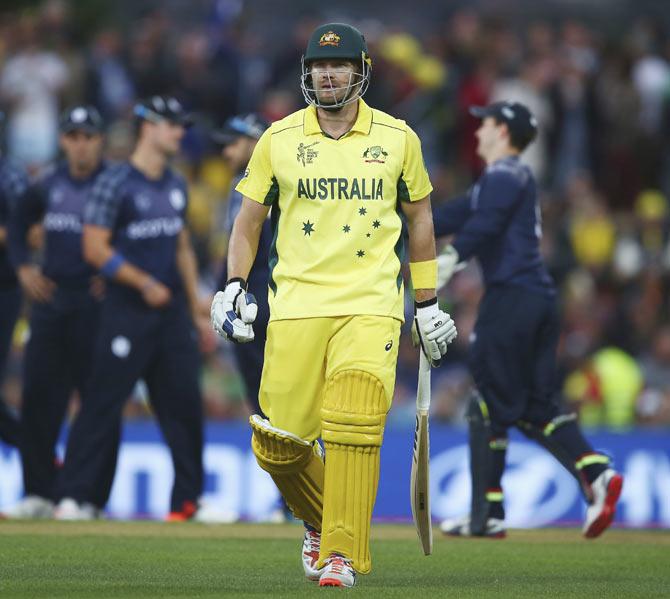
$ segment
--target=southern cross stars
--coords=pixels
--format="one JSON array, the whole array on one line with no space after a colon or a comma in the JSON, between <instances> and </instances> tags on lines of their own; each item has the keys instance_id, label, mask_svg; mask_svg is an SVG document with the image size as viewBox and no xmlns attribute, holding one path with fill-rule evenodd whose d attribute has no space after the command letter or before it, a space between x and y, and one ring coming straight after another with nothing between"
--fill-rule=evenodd
<instances>
[{"instance_id":1,"label":"southern cross stars","mask_svg":"<svg viewBox=\"0 0 670 599\"><path fill-rule=\"evenodd\" d=\"M360 258L365 256L365 252L362 250L358 250L356 254L358 258L359 257Z\"/></svg>"},{"instance_id":2,"label":"southern cross stars","mask_svg":"<svg viewBox=\"0 0 670 599\"><path fill-rule=\"evenodd\" d=\"M367 215L367 209L364 207L362 207L358 209L359 215L364 216L366 213Z\"/></svg>"},{"instance_id":3,"label":"southern cross stars","mask_svg":"<svg viewBox=\"0 0 670 599\"><path fill-rule=\"evenodd\" d=\"M379 220L375 220L372 225L375 229L379 228L381 225L380 221Z\"/></svg>"},{"instance_id":4,"label":"southern cross stars","mask_svg":"<svg viewBox=\"0 0 670 599\"><path fill-rule=\"evenodd\" d=\"M351 227L347 224L348 225L344 225L342 229L344 233L349 233L351 229Z\"/></svg>"},{"instance_id":5,"label":"southern cross stars","mask_svg":"<svg viewBox=\"0 0 670 599\"><path fill-rule=\"evenodd\" d=\"M315 231L314 224L312 223L308 220L307 222L303 222L302 232L303 231L305 236L311 236L311 233Z\"/></svg>"}]
</instances>

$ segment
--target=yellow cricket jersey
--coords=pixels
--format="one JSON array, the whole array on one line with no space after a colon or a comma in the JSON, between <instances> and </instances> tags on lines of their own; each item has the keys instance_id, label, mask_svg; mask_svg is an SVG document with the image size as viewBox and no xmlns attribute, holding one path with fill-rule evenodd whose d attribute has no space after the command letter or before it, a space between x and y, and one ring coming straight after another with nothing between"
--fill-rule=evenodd
<instances>
[{"instance_id":1,"label":"yellow cricket jersey","mask_svg":"<svg viewBox=\"0 0 670 599\"><path fill-rule=\"evenodd\" d=\"M360 99L357 119L351 130L337 141L322 132L313 106L296 112L273 124L259 140L244 176L236 188L243 196L272 207L273 242L270 252L269 302L272 320L363 314L389 316L403 320L403 290L400 268L404 255L400 202L417 201L428 195L433 190L424 166L419 138L406 123L368 106Z\"/></svg>"}]
</instances>

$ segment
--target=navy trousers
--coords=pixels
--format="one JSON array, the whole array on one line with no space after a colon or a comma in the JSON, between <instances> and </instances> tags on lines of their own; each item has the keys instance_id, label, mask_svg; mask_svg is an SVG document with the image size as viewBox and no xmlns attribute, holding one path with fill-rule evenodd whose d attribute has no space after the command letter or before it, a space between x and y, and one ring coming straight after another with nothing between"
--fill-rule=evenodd
<instances>
[{"instance_id":1,"label":"navy trousers","mask_svg":"<svg viewBox=\"0 0 670 599\"><path fill-rule=\"evenodd\" d=\"M560 323L555 297L530 292L524 288L511 286L495 286L487 290L481 304L469 356L470 368L476 385L489 409L492 433L502 435L520 419L538 425L544 425L560 413L557 395L556 354L560 330Z\"/></svg>"},{"instance_id":2,"label":"navy trousers","mask_svg":"<svg viewBox=\"0 0 670 599\"><path fill-rule=\"evenodd\" d=\"M106 457L115 451L123 407L137 381L143 378L148 387L151 403L171 453L176 474L170 503L172 511L182 511L185 502L195 502L202 492L203 480L202 450L203 446L203 415L199 379L200 358L194 329L183 296L175 297L170 305L163 309L150 309L138 297L113 287L103 303L98 338L93 360L92 374L83 396L82 406L70 433L60 487L59 497L71 497L80 502L87 501L103 507L109 497L96 496L96 485L106 467Z\"/></svg>"},{"instance_id":3,"label":"navy trousers","mask_svg":"<svg viewBox=\"0 0 670 599\"><path fill-rule=\"evenodd\" d=\"M98 327L100 303L89 295L87 281L82 286L69 288L59 285L52 301L48 303L33 303L30 324L30 337L26 348L23 371L23 397L21 419L21 451L25 494L55 499L55 486L57 474L55 446L72 392L76 390L82 394L91 371L92 358ZM115 450L107 454L103 471L95 491L101 494L109 493L114 473L116 454Z\"/></svg>"},{"instance_id":4,"label":"navy trousers","mask_svg":"<svg viewBox=\"0 0 670 599\"><path fill-rule=\"evenodd\" d=\"M19 422L6 406L2 397L1 389L4 377L7 360L11 346L12 336L21 305L21 295L18 287L14 286L5 289L0 289L0 439L9 445L17 445L19 440Z\"/></svg>"}]
</instances>

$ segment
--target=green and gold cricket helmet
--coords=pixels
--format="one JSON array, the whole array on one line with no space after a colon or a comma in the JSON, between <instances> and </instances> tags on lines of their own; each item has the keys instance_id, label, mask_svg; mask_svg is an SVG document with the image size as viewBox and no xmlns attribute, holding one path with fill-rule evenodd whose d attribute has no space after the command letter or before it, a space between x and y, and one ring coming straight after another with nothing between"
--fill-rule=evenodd
<instances>
[{"instance_id":1,"label":"green and gold cricket helmet","mask_svg":"<svg viewBox=\"0 0 670 599\"><path fill-rule=\"evenodd\" d=\"M369 85L372 64L368 52L367 44L363 35L359 30L350 25L342 23L330 23L318 27L313 33L309 39L305 53L302 58L302 66L301 87L307 103L326 108L337 108L354 101L363 96ZM346 86L330 89L329 93L323 94L318 99L312 79L311 66L314 61L321 60L339 60L350 60L356 65L361 65L357 72L352 73Z\"/></svg>"}]
</instances>

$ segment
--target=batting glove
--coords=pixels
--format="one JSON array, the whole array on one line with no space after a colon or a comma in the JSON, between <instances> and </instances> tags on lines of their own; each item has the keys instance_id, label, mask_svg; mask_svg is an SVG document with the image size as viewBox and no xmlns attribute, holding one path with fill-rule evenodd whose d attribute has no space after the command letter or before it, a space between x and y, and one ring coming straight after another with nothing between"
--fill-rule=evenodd
<instances>
[{"instance_id":1,"label":"batting glove","mask_svg":"<svg viewBox=\"0 0 670 599\"><path fill-rule=\"evenodd\" d=\"M415 318L414 323L421 347L432 367L438 367L447 351L447 346L456 338L457 334L455 323L448 314L439 308L437 298L422 302L415 302Z\"/></svg>"},{"instance_id":2,"label":"batting glove","mask_svg":"<svg viewBox=\"0 0 670 599\"><path fill-rule=\"evenodd\" d=\"M254 340L254 333L252 325L256 318L258 308L255 297L251 294L246 292L246 282L240 278L235 278L228 281L223 291L217 292L213 298L210 315L212 327L217 334L235 343L246 343Z\"/></svg>"},{"instance_id":3,"label":"batting glove","mask_svg":"<svg viewBox=\"0 0 670 599\"><path fill-rule=\"evenodd\" d=\"M438 268L438 272L436 289L439 290L447 284L455 273L465 268L466 264L465 262L459 263L459 257L458 253L453 246L447 245L437 257Z\"/></svg>"}]
</instances>

